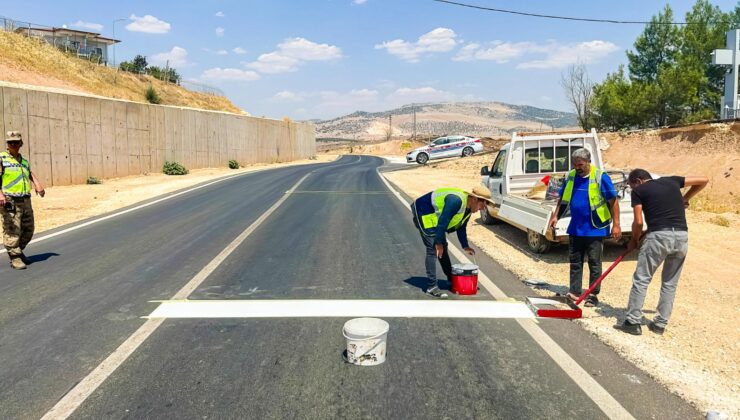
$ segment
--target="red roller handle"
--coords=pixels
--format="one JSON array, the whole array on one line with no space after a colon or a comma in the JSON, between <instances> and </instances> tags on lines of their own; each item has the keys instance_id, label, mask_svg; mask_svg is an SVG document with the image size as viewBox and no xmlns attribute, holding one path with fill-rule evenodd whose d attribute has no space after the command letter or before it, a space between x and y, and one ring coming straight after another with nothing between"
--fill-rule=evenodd
<instances>
[{"instance_id":1,"label":"red roller handle","mask_svg":"<svg viewBox=\"0 0 740 420\"><path fill-rule=\"evenodd\" d=\"M579 305L601 282L622 260L630 251L625 251L615 259L615 260L607 269L594 283L594 284L575 301L575 305Z\"/></svg>"}]
</instances>

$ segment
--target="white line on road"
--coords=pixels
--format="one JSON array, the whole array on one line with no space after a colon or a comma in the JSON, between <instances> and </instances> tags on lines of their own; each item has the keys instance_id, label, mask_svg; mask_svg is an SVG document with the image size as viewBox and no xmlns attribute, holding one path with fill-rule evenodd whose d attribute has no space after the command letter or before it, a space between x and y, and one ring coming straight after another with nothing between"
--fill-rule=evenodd
<instances>
[{"instance_id":1,"label":"white line on road","mask_svg":"<svg viewBox=\"0 0 740 420\"><path fill-rule=\"evenodd\" d=\"M67 233L116 217L169 200L178 196L185 194L225 181L242 176L280 168L262 168L234 175L223 177L208 183L204 184L157 199L125 210L92 220L52 233L34 239L28 244L33 244ZM0 249L0 254L6 253L7 249Z\"/></svg>"},{"instance_id":2,"label":"white line on road","mask_svg":"<svg viewBox=\"0 0 740 420\"><path fill-rule=\"evenodd\" d=\"M66 419L159 327L165 319L148 319L142 326L129 337L110 355L51 408L41 419ZM258 227L269 217L312 172L310 172L304 176L274 204L226 247L182 288L171 299L184 299L194 290Z\"/></svg>"},{"instance_id":3,"label":"white line on road","mask_svg":"<svg viewBox=\"0 0 740 420\"><path fill-rule=\"evenodd\" d=\"M632 415L587 372L543 330L536 324L536 320L530 320L516 319L518 323L532 338L554 361L610 419L635 419ZM479 283L490 292L494 298L500 300L509 299L507 295L490 280L480 269L478 279ZM409 204L393 186L385 178L376 167L377 174L385 184L404 205L410 211ZM450 242L449 249L455 258L464 263L472 263L465 253Z\"/></svg>"},{"instance_id":4,"label":"white line on road","mask_svg":"<svg viewBox=\"0 0 740 420\"><path fill-rule=\"evenodd\" d=\"M524 302L508 301L488 301L390 300L369 300L347 299L342 300L302 299L275 300L271 299L259 300L192 300L164 301L146 318L293 318L316 317L393 317L416 318L534 318L533 313Z\"/></svg>"}]
</instances>

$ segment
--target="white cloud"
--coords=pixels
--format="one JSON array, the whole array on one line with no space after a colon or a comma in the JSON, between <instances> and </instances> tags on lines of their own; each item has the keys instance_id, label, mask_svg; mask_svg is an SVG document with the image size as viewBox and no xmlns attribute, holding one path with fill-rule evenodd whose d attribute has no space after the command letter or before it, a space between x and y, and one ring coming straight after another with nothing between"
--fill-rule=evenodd
<instances>
[{"instance_id":1,"label":"white cloud","mask_svg":"<svg viewBox=\"0 0 740 420\"><path fill-rule=\"evenodd\" d=\"M296 71L300 63L298 59L282 55L276 52L270 52L272 53L263 54L258 57L257 61L249 63L246 63L246 66L262 73L273 74Z\"/></svg>"},{"instance_id":2,"label":"white cloud","mask_svg":"<svg viewBox=\"0 0 740 420\"><path fill-rule=\"evenodd\" d=\"M333 45L316 43L303 38L298 37L287 39L278 45L276 50L269 53L261 54L255 62L245 63L246 66L261 72L270 74L281 73L296 71L301 64L306 61L327 61L342 58L341 49Z\"/></svg>"},{"instance_id":3,"label":"white cloud","mask_svg":"<svg viewBox=\"0 0 740 420\"><path fill-rule=\"evenodd\" d=\"M554 42L549 43L547 47L546 56L544 59L525 62L518 65L517 68L526 69L538 69L563 68L569 65L579 63L587 64L592 63L617 51L620 49L617 45L607 41L594 40L573 44L558 44Z\"/></svg>"},{"instance_id":4,"label":"white cloud","mask_svg":"<svg viewBox=\"0 0 740 420\"><path fill-rule=\"evenodd\" d=\"M217 27L215 30L215 32L216 36L221 37L223 37L225 32L225 29L221 27Z\"/></svg>"},{"instance_id":5,"label":"white cloud","mask_svg":"<svg viewBox=\"0 0 740 420\"><path fill-rule=\"evenodd\" d=\"M224 49L219 49L221 50L217 50L216 53L218 55L228 55L228 51Z\"/></svg>"},{"instance_id":6,"label":"white cloud","mask_svg":"<svg viewBox=\"0 0 740 420\"><path fill-rule=\"evenodd\" d=\"M81 20L77 20L79 21L69 24L69 26L78 28L85 29L98 32L102 32L102 31L104 27L102 24L87 22Z\"/></svg>"},{"instance_id":7,"label":"white cloud","mask_svg":"<svg viewBox=\"0 0 740 420\"><path fill-rule=\"evenodd\" d=\"M272 97L272 100L278 102L298 102L303 101L304 98L302 94L297 93L285 90L277 93Z\"/></svg>"},{"instance_id":8,"label":"white cloud","mask_svg":"<svg viewBox=\"0 0 740 420\"><path fill-rule=\"evenodd\" d=\"M247 52L246 50L240 47L236 47L232 49L232 52L236 54L241 55L246 54Z\"/></svg>"},{"instance_id":9,"label":"white cloud","mask_svg":"<svg viewBox=\"0 0 740 420\"><path fill-rule=\"evenodd\" d=\"M224 12L220 11L216 12L214 16L219 17L223 17L225 16Z\"/></svg>"},{"instance_id":10,"label":"white cloud","mask_svg":"<svg viewBox=\"0 0 740 420\"><path fill-rule=\"evenodd\" d=\"M440 90L427 86L426 87L414 88L402 87L393 92L386 97L386 102L393 104L394 106L398 106L416 102L429 102L450 101L455 100L455 95L449 92Z\"/></svg>"},{"instance_id":11,"label":"white cloud","mask_svg":"<svg viewBox=\"0 0 740 420\"><path fill-rule=\"evenodd\" d=\"M151 15L147 15L140 17L133 14L129 17L132 22L126 25L126 29L133 32L139 32L155 34L162 34L170 32L171 27L170 23L161 20Z\"/></svg>"},{"instance_id":12,"label":"white cloud","mask_svg":"<svg viewBox=\"0 0 740 420\"><path fill-rule=\"evenodd\" d=\"M366 3L367 0L353 0L353 4L357 5L361 5Z\"/></svg>"},{"instance_id":13,"label":"white cloud","mask_svg":"<svg viewBox=\"0 0 740 420\"><path fill-rule=\"evenodd\" d=\"M516 67L522 69L535 69L562 68L572 64L580 62L588 64L619 50L618 46L610 42L598 40L576 43L563 44L553 40L542 43L530 42L515 42L493 41L486 46L476 43L470 43L459 50L453 61L478 61L485 60L500 63L506 63L516 59L534 55L544 56L544 58L536 59L529 58L526 62L519 63Z\"/></svg>"},{"instance_id":14,"label":"white cloud","mask_svg":"<svg viewBox=\"0 0 740 420\"><path fill-rule=\"evenodd\" d=\"M420 36L416 42L410 42L399 39L385 42L381 44L375 45L375 49L385 49L389 54L394 55L405 61L412 63L417 63L422 55L430 53L451 51L457 44L455 32L451 29L440 27Z\"/></svg>"},{"instance_id":15,"label":"white cloud","mask_svg":"<svg viewBox=\"0 0 740 420\"><path fill-rule=\"evenodd\" d=\"M217 68L206 69L200 76L201 79L229 81L252 81L260 79L259 74L253 71L247 71L235 68Z\"/></svg>"},{"instance_id":16,"label":"white cloud","mask_svg":"<svg viewBox=\"0 0 740 420\"><path fill-rule=\"evenodd\" d=\"M546 52L548 46L544 45L540 45L530 42L520 42L516 43L499 41L494 41L487 47L483 47L479 44L475 43L470 43L461 49L453 59L455 61L470 61L485 60L494 61L498 63L505 63L529 53L538 52Z\"/></svg>"},{"instance_id":17,"label":"white cloud","mask_svg":"<svg viewBox=\"0 0 740 420\"><path fill-rule=\"evenodd\" d=\"M188 66L187 57L188 53L185 49L178 46L174 46L171 51L159 53L151 56L149 60L151 64L162 66L169 64L169 67L173 68L184 67Z\"/></svg>"}]
</instances>

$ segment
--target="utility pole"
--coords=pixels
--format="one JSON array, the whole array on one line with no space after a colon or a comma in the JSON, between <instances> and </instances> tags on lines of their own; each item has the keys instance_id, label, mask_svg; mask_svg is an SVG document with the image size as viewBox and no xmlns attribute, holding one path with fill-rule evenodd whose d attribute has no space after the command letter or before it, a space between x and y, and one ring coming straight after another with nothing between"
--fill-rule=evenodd
<instances>
[{"instance_id":1,"label":"utility pole","mask_svg":"<svg viewBox=\"0 0 740 420\"><path fill-rule=\"evenodd\" d=\"M389 115L388 132L388 140L391 140L392 136L392 115Z\"/></svg>"},{"instance_id":2,"label":"utility pole","mask_svg":"<svg viewBox=\"0 0 740 420\"><path fill-rule=\"evenodd\" d=\"M416 122L417 124L416 115L416 108L415 104L412 104L413 110L413 134L412 139L415 140L416 138L417 132L416 127L417 129Z\"/></svg>"},{"instance_id":3,"label":"utility pole","mask_svg":"<svg viewBox=\"0 0 740 420\"><path fill-rule=\"evenodd\" d=\"M129 19L125 18L119 18L113 20L112 31L112 39L115 41L115 24L120 21L124 21ZM118 42L113 42L113 66L115 69L116 65L116 43Z\"/></svg>"}]
</instances>

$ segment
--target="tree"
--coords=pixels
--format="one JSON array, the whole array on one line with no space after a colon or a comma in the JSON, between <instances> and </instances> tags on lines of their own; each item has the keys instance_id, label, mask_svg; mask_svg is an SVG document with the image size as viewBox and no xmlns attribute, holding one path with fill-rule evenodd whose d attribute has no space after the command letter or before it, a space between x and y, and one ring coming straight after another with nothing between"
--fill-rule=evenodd
<instances>
[{"instance_id":1,"label":"tree","mask_svg":"<svg viewBox=\"0 0 740 420\"><path fill-rule=\"evenodd\" d=\"M146 69L148 65L147 61L145 56L140 55L136 55L133 61L133 66L134 70L138 73L143 73Z\"/></svg>"},{"instance_id":2,"label":"tree","mask_svg":"<svg viewBox=\"0 0 740 420\"><path fill-rule=\"evenodd\" d=\"M589 130L592 123L591 113L592 103L593 84L588 75L587 70L584 64L576 64L570 66L566 72L561 75L561 84L570 103L574 107L579 125L585 130Z\"/></svg>"},{"instance_id":3,"label":"tree","mask_svg":"<svg viewBox=\"0 0 740 420\"><path fill-rule=\"evenodd\" d=\"M682 37L683 41L680 50L680 55L684 61L683 67L695 73L700 73L704 75L697 90L699 101L695 103L690 112L694 114L711 114L713 118L719 116L719 109L724 83L725 67L710 65L710 55L713 50L725 47L725 34L730 28L731 22L736 21L738 10L737 6L733 13L724 13L718 6L714 6L708 0L698 0L685 17L687 24L683 30Z\"/></svg>"},{"instance_id":4,"label":"tree","mask_svg":"<svg viewBox=\"0 0 740 420\"><path fill-rule=\"evenodd\" d=\"M636 40L634 46L635 51L627 51L629 73L632 80L648 83L654 82L658 77L658 72L662 65L669 65L674 64L680 44L680 31L673 23L673 13L670 5L666 5L662 13L652 17L651 22L645 26L643 33Z\"/></svg>"}]
</instances>

